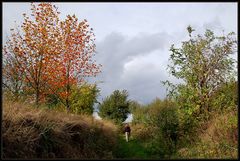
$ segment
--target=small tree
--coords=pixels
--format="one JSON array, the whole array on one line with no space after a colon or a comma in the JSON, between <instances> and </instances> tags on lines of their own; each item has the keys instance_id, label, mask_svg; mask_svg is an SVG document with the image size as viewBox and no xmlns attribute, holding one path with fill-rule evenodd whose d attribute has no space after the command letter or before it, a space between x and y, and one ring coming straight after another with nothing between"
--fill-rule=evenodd
<instances>
[{"instance_id":1,"label":"small tree","mask_svg":"<svg viewBox=\"0 0 240 161\"><path fill-rule=\"evenodd\" d=\"M21 26L22 28L22 32L17 28L13 29L11 34L3 49L3 55L5 59L9 59L11 55L14 59L14 64L15 69L13 69L25 77L20 78L30 87L29 89L34 91L36 105L38 105L44 90L46 81L46 73L50 66L53 61L52 57L58 55L58 49L60 46L56 44L58 44L59 30L56 29L56 25L59 21L58 18L58 14L57 10L54 10L52 5L47 3L40 3L37 7L31 2L31 9L32 11L31 18L27 16L23 12L24 20ZM10 77L13 77L16 72L12 72L13 75Z\"/></svg>"},{"instance_id":2,"label":"small tree","mask_svg":"<svg viewBox=\"0 0 240 161\"><path fill-rule=\"evenodd\" d=\"M81 85L85 78L86 77L96 76L100 71L101 65L96 63L96 61L92 59L95 54L95 36L93 32L93 29L89 27L87 20L79 21L75 15L72 16L68 15L66 21L61 21L59 25L61 32L60 40L61 44L60 55L58 61L53 62L52 67L48 74L51 75L51 79L48 79L48 84L51 92L57 95L68 111L71 109L70 104L70 96L73 91L71 86ZM61 91L57 90L61 87Z\"/></svg>"},{"instance_id":3,"label":"small tree","mask_svg":"<svg viewBox=\"0 0 240 161\"><path fill-rule=\"evenodd\" d=\"M171 63L168 67L171 74L177 78L181 79L185 82L176 86L177 95L177 99L181 106L190 115L194 113L198 116L200 114L208 112L211 110L209 106L209 100L213 93L217 90L219 86L234 79L235 75L234 64L235 60L229 56L236 52L237 41L235 40L234 33L232 32L226 35L221 36L217 36L210 30L206 30L205 35L197 35L196 37L192 37L192 33L194 30L189 26L187 29L189 34L190 40L182 42L182 48L176 48L173 44L170 49L171 53L170 57Z\"/></svg>"},{"instance_id":4,"label":"small tree","mask_svg":"<svg viewBox=\"0 0 240 161\"><path fill-rule=\"evenodd\" d=\"M130 113L129 106L130 103L128 99L127 101L128 94L126 90L121 91L117 90L115 90L112 94L105 99L99 107L99 114L101 117L113 120L117 123L121 123L126 120L127 116Z\"/></svg>"},{"instance_id":5,"label":"small tree","mask_svg":"<svg viewBox=\"0 0 240 161\"><path fill-rule=\"evenodd\" d=\"M177 85L170 84L169 81L164 82L172 87L171 96L178 105L178 116L181 129L184 134L185 138L190 138L185 135L189 134L192 139L198 138L195 135L199 125L209 119L211 112L220 106L213 107L210 102L214 96L214 93L224 84L234 79L235 75L234 64L235 60L229 56L236 52L237 42L233 32L226 35L216 36L213 31L207 29L204 35L198 35L193 37L192 33L194 30L190 26L187 28L190 39L186 41L182 42L182 47L176 48L173 44L170 49L171 53L170 58L171 63L168 67L170 73L178 79L181 79L185 82Z\"/></svg>"}]
</instances>

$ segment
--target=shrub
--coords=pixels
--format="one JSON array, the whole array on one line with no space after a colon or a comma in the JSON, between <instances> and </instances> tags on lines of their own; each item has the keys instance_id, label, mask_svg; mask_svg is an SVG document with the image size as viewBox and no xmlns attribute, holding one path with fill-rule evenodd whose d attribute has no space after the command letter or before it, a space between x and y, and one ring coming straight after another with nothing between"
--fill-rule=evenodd
<instances>
[{"instance_id":1,"label":"shrub","mask_svg":"<svg viewBox=\"0 0 240 161\"><path fill-rule=\"evenodd\" d=\"M238 102L238 94L237 87L238 85L236 81L231 81L219 87L218 89L211 98L210 102L211 102L212 111L213 110L222 111L232 109L236 109Z\"/></svg>"},{"instance_id":2,"label":"shrub","mask_svg":"<svg viewBox=\"0 0 240 161\"><path fill-rule=\"evenodd\" d=\"M89 84L85 83L78 87L79 86L72 86L71 89L72 91L70 96L69 97L70 110L69 112L76 114L86 114L90 115L93 113L94 107L94 103L97 103L97 97L100 91L97 87L96 84ZM56 109L60 111L66 111L63 107L64 105L58 96L54 94L47 94L46 105L51 109Z\"/></svg>"},{"instance_id":3,"label":"shrub","mask_svg":"<svg viewBox=\"0 0 240 161\"><path fill-rule=\"evenodd\" d=\"M97 103L97 96L100 91L97 87L96 84L91 85L89 84L83 84L80 88L77 87L73 87L73 91L70 97L70 108L72 113L81 114L87 114L91 115L93 113L94 107L93 109L94 103Z\"/></svg>"},{"instance_id":4,"label":"shrub","mask_svg":"<svg viewBox=\"0 0 240 161\"><path fill-rule=\"evenodd\" d=\"M175 152L177 142L178 138L178 117L177 108L175 103L169 100L165 100L163 101L157 98L151 103L139 109L142 112L140 112L136 110L134 114L134 123L135 121L134 129L137 129L135 134L138 139L142 141L146 142L147 146L148 152L152 155L160 157L168 157L173 153ZM141 120L144 120L141 125ZM137 112L137 119L135 116ZM138 127L142 127L139 130Z\"/></svg>"}]
</instances>

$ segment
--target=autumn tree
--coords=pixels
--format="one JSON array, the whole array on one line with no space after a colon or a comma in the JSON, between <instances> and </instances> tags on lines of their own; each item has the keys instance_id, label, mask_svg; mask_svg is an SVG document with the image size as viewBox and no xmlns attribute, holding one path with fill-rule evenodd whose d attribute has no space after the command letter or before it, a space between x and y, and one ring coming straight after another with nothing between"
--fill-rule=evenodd
<instances>
[{"instance_id":1,"label":"autumn tree","mask_svg":"<svg viewBox=\"0 0 240 161\"><path fill-rule=\"evenodd\" d=\"M126 90L121 91L117 90L116 90L102 102L99 107L99 114L101 117L113 120L117 123L121 123L126 120L127 116L130 112L129 105L130 103L127 97L128 97L128 94Z\"/></svg>"},{"instance_id":2,"label":"autumn tree","mask_svg":"<svg viewBox=\"0 0 240 161\"><path fill-rule=\"evenodd\" d=\"M84 77L96 76L100 71L100 65L96 64L96 62L92 58L95 53L95 46L94 42L95 38L92 28L90 28L86 20L79 22L77 17L74 15L72 16L68 15L66 20L60 22L61 36L61 43L62 43L60 52L60 56L59 60L53 63L57 66L51 69L54 71L49 70L49 74L54 73L49 80L47 84L50 84L51 91L58 95L64 105L66 106L67 110L70 110L70 102L69 97L72 91L71 88L72 85L81 85L84 81ZM57 70L57 76L55 73L56 68Z\"/></svg>"},{"instance_id":3,"label":"autumn tree","mask_svg":"<svg viewBox=\"0 0 240 161\"><path fill-rule=\"evenodd\" d=\"M23 81L35 92L35 101L38 106L39 100L47 94L51 93L57 96L69 111L70 107L69 98L71 91L71 86L81 84L86 76L96 76L96 74L100 72L100 65L91 59L95 52L94 36L92 28L90 28L86 20L79 22L75 15L71 16L68 15L66 20L60 21L59 16L60 12L58 12L56 7L50 3L44 3L46 2L36 5L32 3L31 6L32 13L30 18L24 12L24 21L22 25L22 31L16 29L12 29L12 33L4 48L4 56L11 55L11 53L16 60L17 64L16 69L24 76Z\"/></svg>"},{"instance_id":4,"label":"autumn tree","mask_svg":"<svg viewBox=\"0 0 240 161\"><path fill-rule=\"evenodd\" d=\"M31 86L31 89L33 89L35 94L35 101L38 106L40 97L44 91L46 80L49 75L47 75L47 71L51 65L51 64L57 56L59 52L60 44L58 40L60 35L59 30L57 27L58 22L59 22L57 10L54 10L52 5L48 3L41 3L37 6L31 3L31 9L32 11L31 18L24 13L24 21L21 26L22 30L21 32L18 28L12 29L12 33L9 40L4 48L4 56L12 54L15 58L17 63L16 69L22 73L23 73L25 83Z\"/></svg>"}]
</instances>

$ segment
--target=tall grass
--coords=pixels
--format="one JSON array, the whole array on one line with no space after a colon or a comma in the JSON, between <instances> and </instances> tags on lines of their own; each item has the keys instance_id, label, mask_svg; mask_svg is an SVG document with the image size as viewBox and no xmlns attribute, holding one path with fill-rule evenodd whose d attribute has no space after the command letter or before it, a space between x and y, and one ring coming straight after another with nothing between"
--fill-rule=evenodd
<instances>
[{"instance_id":1,"label":"tall grass","mask_svg":"<svg viewBox=\"0 0 240 161\"><path fill-rule=\"evenodd\" d=\"M201 131L198 132L199 136L199 140L192 145L189 145L185 148L179 149L177 155L173 157L176 158L184 158L188 159L192 158L201 159L205 158L218 159L237 159L238 157L238 132L237 115L237 111L224 111L226 112L221 114L217 113L214 113L211 120L204 126L206 126L206 130L199 132Z\"/></svg>"},{"instance_id":2,"label":"tall grass","mask_svg":"<svg viewBox=\"0 0 240 161\"><path fill-rule=\"evenodd\" d=\"M26 159L45 158L73 158L77 159L88 158L94 159L109 158L113 158L112 151L116 144L117 133L117 129L115 125L108 121L96 120L91 116L69 114L62 112L45 109L41 108L37 109L22 103L5 101L3 103L2 137L3 145L2 158L22 158Z\"/></svg>"}]
</instances>

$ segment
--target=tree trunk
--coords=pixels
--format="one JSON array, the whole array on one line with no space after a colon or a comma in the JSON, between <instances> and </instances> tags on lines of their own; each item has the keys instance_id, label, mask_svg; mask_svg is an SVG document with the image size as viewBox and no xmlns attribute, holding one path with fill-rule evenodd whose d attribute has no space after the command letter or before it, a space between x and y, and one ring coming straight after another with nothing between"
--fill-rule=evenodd
<instances>
[{"instance_id":1,"label":"tree trunk","mask_svg":"<svg viewBox=\"0 0 240 161\"><path fill-rule=\"evenodd\" d=\"M69 100L70 86L69 78L70 74L69 73L70 69L69 71L70 65L70 61L69 61L67 69L67 95L66 102L67 112L70 112L70 105Z\"/></svg>"},{"instance_id":2,"label":"tree trunk","mask_svg":"<svg viewBox=\"0 0 240 161\"><path fill-rule=\"evenodd\" d=\"M66 105L67 111L69 114L70 110L69 99L67 97L66 101Z\"/></svg>"},{"instance_id":3,"label":"tree trunk","mask_svg":"<svg viewBox=\"0 0 240 161\"><path fill-rule=\"evenodd\" d=\"M39 96L40 94L38 86L36 90L36 94L35 103L38 108L39 106Z\"/></svg>"}]
</instances>

